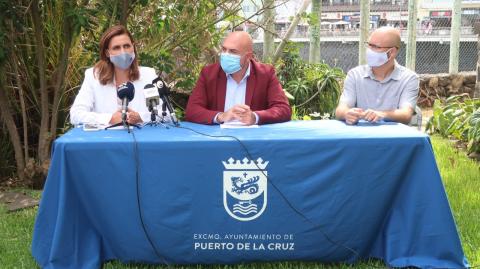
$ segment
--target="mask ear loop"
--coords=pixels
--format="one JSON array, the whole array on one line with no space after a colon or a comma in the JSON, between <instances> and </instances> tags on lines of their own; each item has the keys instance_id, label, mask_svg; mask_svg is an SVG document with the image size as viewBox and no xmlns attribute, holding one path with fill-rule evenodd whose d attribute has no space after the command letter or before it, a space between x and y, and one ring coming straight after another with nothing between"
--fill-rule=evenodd
<instances>
[{"instance_id":1,"label":"mask ear loop","mask_svg":"<svg viewBox=\"0 0 480 269\"><path fill-rule=\"evenodd\" d=\"M250 56L248 60L246 61L245 62L246 66L247 65L249 64L251 60L256 61L257 61L255 53L253 51L249 51L251 52L248 52L242 56L247 56L245 55L250 54Z\"/></svg>"},{"instance_id":2,"label":"mask ear loop","mask_svg":"<svg viewBox=\"0 0 480 269\"><path fill-rule=\"evenodd\" d=\"M398 48L397 47L393 47L391 48L386 51L387 55L387 61L390 60L391 52L391 51L393 48L397 48L398 51Z\"/></svg>"}]
</instances>

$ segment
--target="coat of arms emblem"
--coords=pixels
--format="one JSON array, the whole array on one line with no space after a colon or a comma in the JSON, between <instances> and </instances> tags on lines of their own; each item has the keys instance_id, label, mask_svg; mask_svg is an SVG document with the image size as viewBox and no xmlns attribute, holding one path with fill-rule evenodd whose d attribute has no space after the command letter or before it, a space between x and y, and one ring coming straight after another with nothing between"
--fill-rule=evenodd
<instances>
[{"instance_id":1,"label":"coat of arms emblem","mask_svg":"<svg viewBox=\"0 0 480 269\"><path fill-rule=\"evenodd\" d=\"M258 158L256 161L245 158L242 161L231 158L226 162L222 161L225 168L223 180L223 196L224 208L231 217L241 221L249 221L257 218L265 211L267 203L267 172L265 169L269 162Z\"/></svg>"}]
</instances>

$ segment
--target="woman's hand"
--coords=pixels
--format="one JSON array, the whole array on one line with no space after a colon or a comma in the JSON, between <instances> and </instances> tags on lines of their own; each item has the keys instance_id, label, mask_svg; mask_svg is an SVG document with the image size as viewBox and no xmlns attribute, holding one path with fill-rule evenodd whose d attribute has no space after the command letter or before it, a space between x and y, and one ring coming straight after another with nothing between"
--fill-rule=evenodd
<instances>
[{"instance_id":1,"label":"woman's hand","mask_svg":"<svg viewBox=\"0 0 480 269\"><path fill-rule=\"evenodd\" d=\"M130 124L135 124L143 122L143 121L140 116L138 112L134 111L135 110L128 109L127 116L127 122Z\"/></svg>"},{"instance_id":2,"label":"woman's hand","mask_svg":"<svg viewBox=\"0 0 480 269\"><path fill-rule=\"evenodd\" d=\"M127 117L126 118L127 123L131 124L135 124L143 122L138 112L134 111L135 110L128 109L127 113L126 114ZM119 110L112 114L112 117L109 123L112 124L121 123L122 121L122 115L121 110Z\"/></svg>"},{"instance_id":3,"label":"woman's hand","mask_svg":"<svg viewBox=\"0 0 480 269\"><path fill-rule=\"evenodd\" d=\"M112 115L111 119L109 123L112 124L116 124L122 122L121 114L121 110L117 110L119 111L114 112Z\"/></svg>"}]
</instances>

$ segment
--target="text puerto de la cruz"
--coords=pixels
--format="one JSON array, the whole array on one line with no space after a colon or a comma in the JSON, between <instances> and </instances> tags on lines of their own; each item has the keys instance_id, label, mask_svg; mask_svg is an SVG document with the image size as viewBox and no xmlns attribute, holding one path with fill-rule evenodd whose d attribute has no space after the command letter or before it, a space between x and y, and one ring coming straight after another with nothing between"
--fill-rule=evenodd
<instances>
[{"instance_id":1,"label":"text puerto de la cruz","mask_svg":"<svg viewBox=\"0 0 480 269\"><path fill-rule=\"evenodd\" d=\"M193 244L194 250L199 251L221 250L232 251L295 251L294 234L229 234L195 233L193 236Z\"/></svg>"}]
</instances>

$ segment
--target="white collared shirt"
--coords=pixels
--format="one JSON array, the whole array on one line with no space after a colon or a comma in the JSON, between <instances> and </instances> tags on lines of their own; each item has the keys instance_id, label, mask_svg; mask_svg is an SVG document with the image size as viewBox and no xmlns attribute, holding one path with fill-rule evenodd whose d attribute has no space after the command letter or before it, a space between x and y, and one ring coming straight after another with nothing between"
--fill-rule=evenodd
<instances>
[{"instance_id":1,"label":"white collared shirt","mask_svg":"<svg viewBox=\"0 0 480 269\"><path fill-rule=\"evenodd\" d=\"M249 64L244 76L238 84L230 73L226 75L227 80L226 91L225 102L224 107L224 111L228 111L230 109L234 106L240 104L245 104L246 96L246 90L248 77L250 76L250 69L251 65ZM258 116L254 111L255 119L256 117L255 124L259 123L258 122ZM219 112L215 115L214 122L219 123L217 119Z\"/></svg>"},{"instance_id":2,"label":"white collared shirt","mask_svg":"<svg viewBox=\"0 0 480 269\"><path fill-rule=\"evenodd\" d=\"M226 94L225 100L224 111L227 111L235 105L240 104L245 104L245 103L247 80L250 74L250 64L246 71L244 76L238 84L230 73L226 75L227 79Z\"/></svg>"},{"instance_id":3,"label":"white collared shirt","mask_svg":"<svg viewBox=\"0 0 480 269\"><path fill-rule=\"evenodd\" d=\"M93 68L90 68L85 71L85 77L81 87L70 110L70 122L75 125L85 123L100 124L107 125L112 117L112 114L119 110L121 103L117 96L117 89L113 83L109 83L105 85L101 85L100 81L94 77ZM157 77L154 68L143 67L139 67L140 76L138 80L132 82L135 88L135 94L133 100L129 102L128 107L139 113L144 122L150 121L150 113L146 105L143 90L144 86Z\"/></svg>"}]
</instances>

